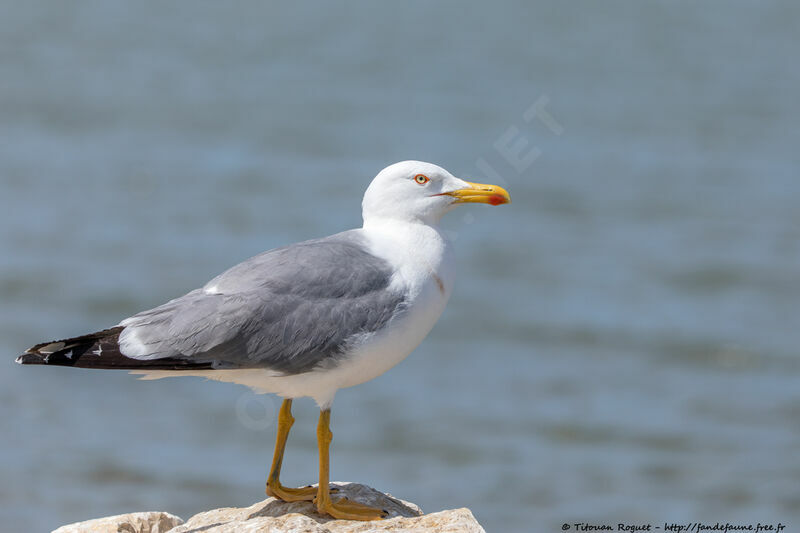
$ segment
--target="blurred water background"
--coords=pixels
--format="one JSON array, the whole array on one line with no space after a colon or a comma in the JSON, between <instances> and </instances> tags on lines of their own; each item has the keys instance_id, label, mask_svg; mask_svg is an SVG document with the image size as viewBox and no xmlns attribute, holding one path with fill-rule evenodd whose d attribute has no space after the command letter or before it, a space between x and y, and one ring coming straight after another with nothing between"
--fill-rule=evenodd
<instances>
[{"instance_id":1,"label":"blurred water background","mask_svg":"<svg viewBox=\"0 0 800 533\"><path fill-rule=\"evenodd\" d=\"M360 197L374 173L392 162L409 158L433 161L468 179L493 182L499 174L515 202L506 208L466 207L449 215L446 224L456 242L460 277L450 305L431 335L409 359L376 381L338 393L333 412L332 478L368 483L434 511L466 505L490 531L557 531L563 522L779 522L800 528L800 240L798 4L787 2L695 2L325 3L299 5L203 2L5 2L0 25L0 348L0 530L43 531L71 521L138 510L166 510L184 516L220 506L246 506L262 498L279 401L230 385L192 379L140 382L125 373L14 366L13 358L33 343L94 331L199 286L225 268L262 250L360 225ZM284 471L285 483L300 484L316 481L315 405L298 400Z\"/></svg>"}]
</instances>

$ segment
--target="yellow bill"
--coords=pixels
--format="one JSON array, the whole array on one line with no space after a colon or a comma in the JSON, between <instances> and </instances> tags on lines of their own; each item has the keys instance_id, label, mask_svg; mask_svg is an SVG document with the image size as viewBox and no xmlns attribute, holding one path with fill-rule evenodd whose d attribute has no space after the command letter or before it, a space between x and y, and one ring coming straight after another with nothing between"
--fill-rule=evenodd
<instances>
[{"instance_id":1,"label":"yellow bill","mask_svg":"<svg viewBox=\"0 0 800 533\"><path fill-rule=\"evenodd\" d=\"M485 203L495 206L503 204L511 203L510 195L505 189L499 186L495 185L467 182L469 187L449 192L444 194L454 197L456 199L455 203Z\"/></svg>"}]
</instances>

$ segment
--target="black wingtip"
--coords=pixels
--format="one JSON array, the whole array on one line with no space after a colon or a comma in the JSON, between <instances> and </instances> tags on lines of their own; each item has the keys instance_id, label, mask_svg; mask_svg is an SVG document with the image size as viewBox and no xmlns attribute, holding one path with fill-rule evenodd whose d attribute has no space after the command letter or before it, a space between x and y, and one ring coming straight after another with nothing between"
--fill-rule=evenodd
<instances>
[{"instance_id":1,"label":"black wingtip","mask_svg":"<svg viewBox=\"0 0 800 533\"><path fill-rule=\"evenodd\" d=\"M194 361L189 358L171 357L152 359L138 359L128 357L120 352L118 338L123 326L115 327L82 336L37 344L16 359L17 364L29 365L65 366L83 368L135 370L179 370L214 369L213 361Z\"/></svg>"},{"instance_id":2,"label":"black wingtip","mask_svg":"<svg viewBox=\"0 0 800 533\"><path fill-rule=\"evenodd\" d=\"M28 364L46 364L46 358L38 354L26 353L19 356L15 359L15 363L23 365Z\"/></svg>"}]
</instances>

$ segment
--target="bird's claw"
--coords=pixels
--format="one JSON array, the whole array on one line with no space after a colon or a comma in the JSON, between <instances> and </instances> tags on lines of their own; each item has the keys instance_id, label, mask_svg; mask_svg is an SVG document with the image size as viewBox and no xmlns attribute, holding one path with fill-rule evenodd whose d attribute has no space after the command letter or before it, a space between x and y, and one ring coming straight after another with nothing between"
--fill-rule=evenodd
<instances>
[{"instance_id":1,"label":"bird's claw","mask_svg":"<svg viewBox=\"0 0 800 533\"><path fill-rule=\"evenodd\" d=\"M356 520L360 521L379 520L387 517L389 513L385 510L371 507L348 499L344 497L334 502L329 497L323 502L317 502L318 511L323 514L327 514L337 519Z\"/></svg>"}]
</instances>

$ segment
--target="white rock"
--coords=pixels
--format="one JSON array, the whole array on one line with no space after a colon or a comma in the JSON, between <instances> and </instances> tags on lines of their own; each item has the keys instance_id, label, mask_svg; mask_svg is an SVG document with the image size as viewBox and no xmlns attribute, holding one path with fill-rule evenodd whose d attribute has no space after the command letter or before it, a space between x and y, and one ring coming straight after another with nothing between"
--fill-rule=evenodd
<instances>
[{"instance_id":1,"label":"white rock","mask_svg":"<svg viewBox=\"0 0 800 533\"><path fill-rule=\"evenodd\" d=\"M353 483L335 483L330 486L341 489L334 497L345 496L352 500L389 511L389 519L367 522L340 520L318 514L314 505L309 502L284 502L272 497L246 508L224 508L198 514L189 519L186 523L173 529L170 533L185 533L196 532L211 533L258 532L295 533L406 532L430 533L453 532L485 533L470 511L464 508L423 515L421 509L413 503L400 500L364 485Z\"/></svg>"},{"instance_id":2,"label":"white rock","mask_svg":"<svg viewBox=\"0 0 800 533\"><path fill-rule=\"evenodd\" d=\"M138 512L102 518L66 525L58 528L52 533L164 533L184 523L182 519L174 515L164 512Z\"/></svg>"}]
</instances>

